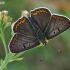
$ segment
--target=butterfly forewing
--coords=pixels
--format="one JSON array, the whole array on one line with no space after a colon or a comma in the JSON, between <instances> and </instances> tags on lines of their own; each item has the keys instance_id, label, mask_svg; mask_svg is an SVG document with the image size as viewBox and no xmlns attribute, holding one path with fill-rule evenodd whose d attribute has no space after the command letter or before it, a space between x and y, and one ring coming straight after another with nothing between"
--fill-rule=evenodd
<instances>
[{"instance_id":1,"label":"butterfly forewing","mask_svg":"<svg viewBox=\"0 0 70 70\"><path fill-rule=\"evenodd\" d=\"M50 39L55 37L70 27L69 19L63 16L56 15L52 15L50 22L50 24L48 28L46 33L47 39Z\"/></svg>"},{"instance_id":2,"label":"butterfly forewing","mask_svg":"<svg viewBox=\"0 0 70 70\"><path fill-rule=\"evenodd\" d=\"M18 33L23 34L27 36L34 36L34 32L31 25L29 21L26 17L22 17L17 21L15 23L13 29L14 33Z\"/></svg>"},{"instance_id":3,"label":"butterfly forewing","mask_svg":"<svg viewBox=\"0 0 70 70\"><path fill-rule=\"evenodd\" d=\"M39 8L37 9L36 9L32 11L31 12L31 17L35 23L36 23L43 33L44 33L46 28L48 27L51 15L50 11L48 9L44 8Z\"/></svg>"},{"instance_id":4,"label":"butterfly forewing","mask_svg":"<svg viewBox=\"0 0 70 70\"><path fill-rule=\"evenodd\" d=\"M13 29L14 35L10 43L9 42L9 47L11 52L16 53L21 52L26 50L37 46L38 44L39 46L39 43L36 37L35 38L35 34L31 25L29 21L26 17L23 17L21 18L17 21L15 23Z\"/></svg>"},{"instance_id":5,"label":"butterfly forewing","mask_svg":"<svg viewBox=\"0 0 70 70\"><path fill-rule=\"evenodd\" d=\"M21 34L15 34L12 39L9 45L10 49L10 51L14 53L18 53L35 47L38 45L39 45L39 43L37 39L25 36Z\"/></svg>"}]
</instances>

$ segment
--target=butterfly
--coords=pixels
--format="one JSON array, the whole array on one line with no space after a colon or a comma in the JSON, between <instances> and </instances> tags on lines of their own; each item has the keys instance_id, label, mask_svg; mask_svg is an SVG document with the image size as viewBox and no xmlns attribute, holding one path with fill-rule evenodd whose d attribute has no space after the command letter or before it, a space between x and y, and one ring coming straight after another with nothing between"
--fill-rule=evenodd
<instances>
[{"instance_id":1,"label":"butterfly","mask_svg":"<svg viewBox=\"0 0 70 70\"><path fill-rule=\"evenodd\" d=\"M61 33L68 29L70 26L70 21L67 17L59 15L53 14L51 14L50 10L46 8L42 8L44 7L40 8L37 8L33 10L31 10L30 15L27 19L25 16L24 16L20 18L14 23L13 30L14 34L12 38L11 39L10 43L9 44L9 48L12 53L18 53L29 49L33 48L37 46L41 43L43 43L45 46L47 43L46 39L47 40L51 39L57 36Z\"/></svg>"}]
</instances>

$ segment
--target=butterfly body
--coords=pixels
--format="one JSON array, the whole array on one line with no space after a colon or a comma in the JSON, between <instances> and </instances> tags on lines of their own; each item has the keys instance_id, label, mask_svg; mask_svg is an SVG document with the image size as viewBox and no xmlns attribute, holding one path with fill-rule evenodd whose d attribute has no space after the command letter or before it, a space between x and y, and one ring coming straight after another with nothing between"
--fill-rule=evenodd
<instances>
[{"instance_id":1,"label":"butterfly body","mask_svg":"<svg viewBox=\"0 0 70 70\"><path fill-rule=\"evenodd\" d=\"M29 49L33 48L37 46L41 43L43 43L45 46L47 44L47 40L51 39L57 36L61 33L68 29L70 26L70 21L67 17L59 15L51 14L51 13L48 9L44 8L40 8L36 9L32 11L31 10L31 15L27 18L23 16L24 17L22 17L18 20L16 21L13 27L13 30L14 34L9 44L10 51L13 53L18 53Z\"/></svg>"},{"instance_id":2,"label":"butterfly body","mask_svg":"<svg viewBox=\"0 0 70 70\"><path fill-rule=\"evenodd\" d=\"M29 20L31 21L31 24L33 28L35 35L41 44L42 43L46 43L46 42L45 39L46 41L46 36L45 35L37 25L33 20L33 18L32 20L29 16Z\"/></svg>"}]
</instances>

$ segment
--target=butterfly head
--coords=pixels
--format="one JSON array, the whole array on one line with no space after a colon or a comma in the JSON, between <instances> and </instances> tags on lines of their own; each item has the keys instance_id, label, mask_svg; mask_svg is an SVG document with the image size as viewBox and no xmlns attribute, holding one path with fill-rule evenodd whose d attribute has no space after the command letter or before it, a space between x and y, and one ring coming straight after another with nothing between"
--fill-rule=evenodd
<instances>
[{"instance_id":1,"label":"butterfly head","mask_svg":"<svg viewBox=\"0 0 70 70\"><path fill-rule=\"evenodd\" d=\"M45 47L46 45L47 44L49 40L45 40L42 42Z\"/></svg>"}]
</instances>

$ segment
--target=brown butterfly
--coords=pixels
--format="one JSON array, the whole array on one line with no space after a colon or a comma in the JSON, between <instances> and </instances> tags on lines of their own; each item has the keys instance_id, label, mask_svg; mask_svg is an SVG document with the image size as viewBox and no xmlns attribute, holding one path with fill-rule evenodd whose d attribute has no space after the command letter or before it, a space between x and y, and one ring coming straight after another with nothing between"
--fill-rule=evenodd
<instances>
[{"instance_id":1,"label":"brown butterfly","mask_svg":"<svg viewBox=\"0 0 70 70\"><path fill-rule=\"evenodd\" d=\"M22 17L15 22L13 29L14 35L9 44L10 51L13 53L16 53L24 51L35 47L39 45L41 42L45 45L48 43L45 41L51 39L55 37L66 30L70 27L70 21L67 17L58 15L52 14L51 13L47 8L39 8L31 11L31 15L27 18L26 17Z\"/></svg>"}]
</instances>

